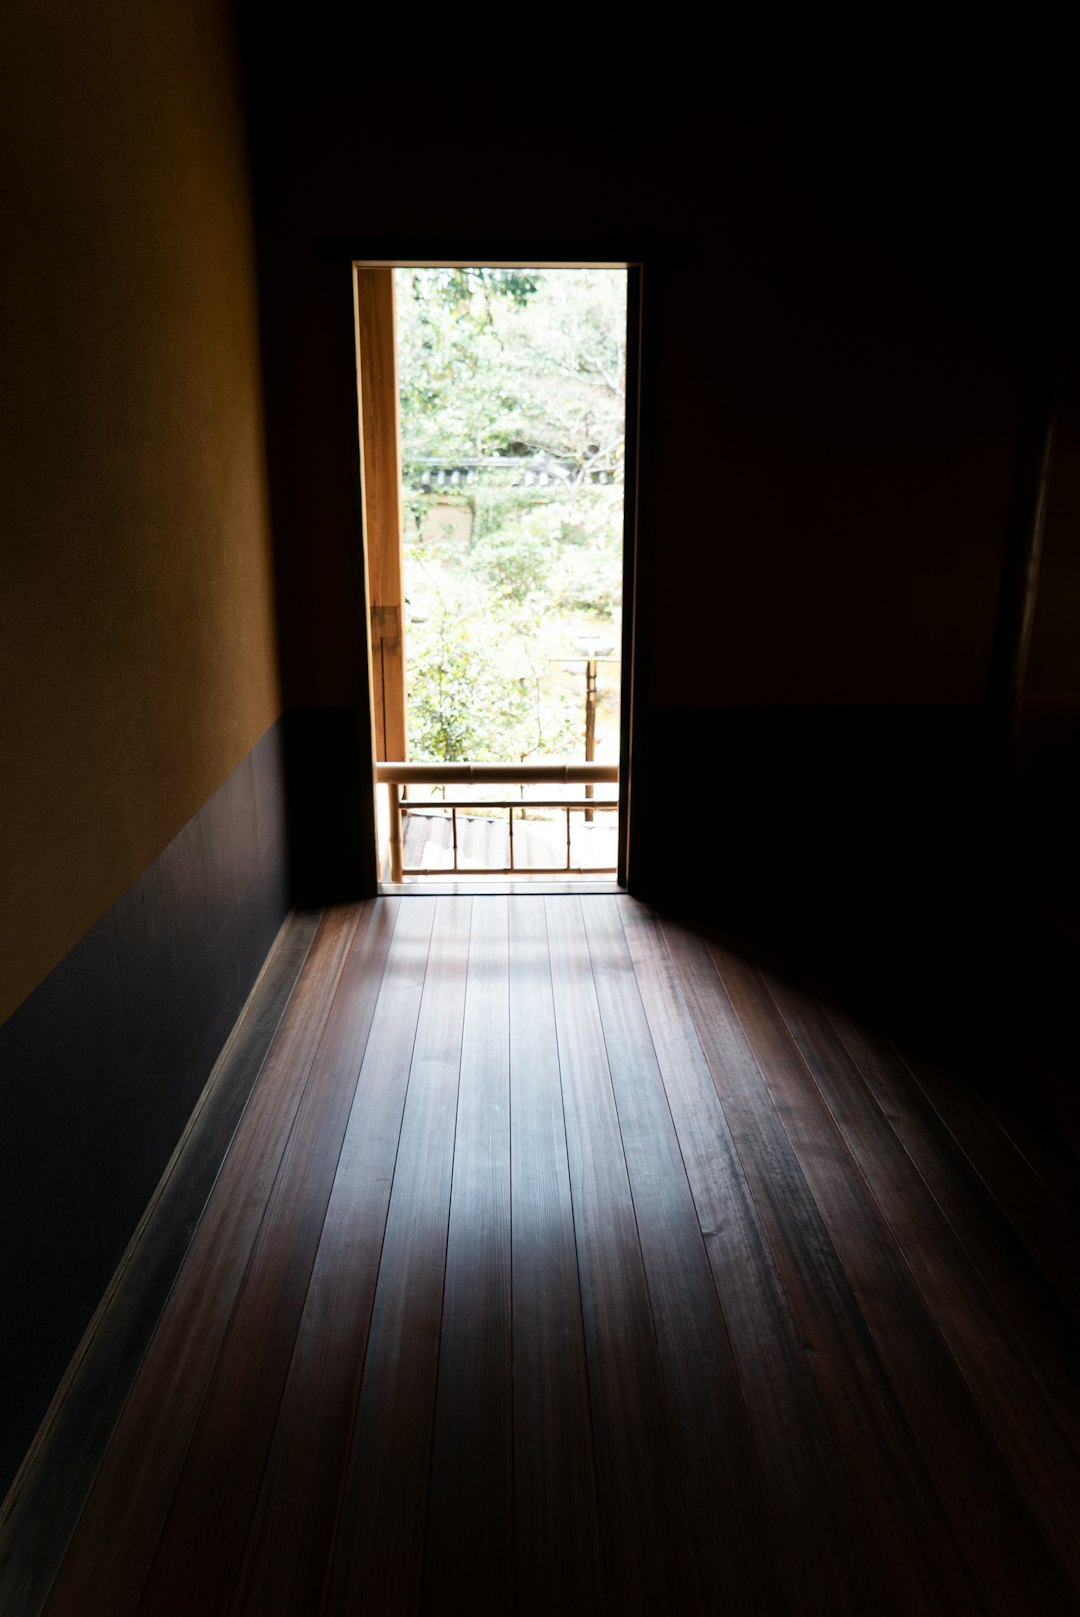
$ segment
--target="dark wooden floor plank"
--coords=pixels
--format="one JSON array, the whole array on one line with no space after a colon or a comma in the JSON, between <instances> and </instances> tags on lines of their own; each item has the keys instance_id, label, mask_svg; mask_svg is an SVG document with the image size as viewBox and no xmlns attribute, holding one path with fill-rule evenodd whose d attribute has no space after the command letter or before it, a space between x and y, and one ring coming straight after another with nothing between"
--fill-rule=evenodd
<instances>
[{"instance_id":1,"label":"dark wooden floor plank","mask_svg":"<svg viewBox=\"0 0 1080 1617\"><path fill-rule=\"evenodd\" d=\"M860 1305L907 1426L928 1473L920 1505L936 1522L935 1539L947 1551L954 1537L986 1610L1007 1617L1036 1595L1041 1610L1064 1614L1070 1607L1060 1572L1037 1537L1015 1484L983 1424L964 1381L862 1174L821 1098L760 975L745 962L713 947L713 954L731 1000L763 1068L763 1074Z\"/></svg>"},{"instance_id":2,"label":"dark wooden floor plank","mask_svg":"<svg viewBox=\"0 0 1080 1617\"><path fill-rule=\"evenodd\" d=\"M640 904L620 903L620 913L718 1295L722 1299L727 1326L774 1514L782 1526L783 1545L776 1555L779 1574L786 1579L789 1610L828 1617L863 1617L879 1600L880 1564L863 1520L864 1498L842 1456L814 1373L820 1357L805 1354L748 1184L657 917Z\"/></svg>"},{"instance_id":3,"label":"dark wooden floor plank","mask_svg":"<svg viewBox=\"0 0 1080 1617\"><path fill-rule=\"evenodd\" d=\"M1030 1374L1036 1377L1060 1424L1076 1448L1080 1448L1080 1412L1075 1370L1080 1361L1080 1327L987 1187L891 1043L831 1004L822 1007L866 1086L907 1153L1001 1314Z\"/></svg>"},{"instance_id":4,"label":"dark wooden floor plank","mask_svg":"<svg viewBox=\"0 0 1080 1617\"><path fill-rule=\"evenodd\" d=\"M1078 1185L1053 1189L998 1121L987 1101L965 1078L906 1035L895 1042L906 1067L973 1166L991 1195L1020 1236L1075 1320L1080 1321L1080 1274L1076 1261L1080 1229L1069 1203L1075 1203Z\"/></svg>"},{"instance_id":5,"label":"dark wooden floor plank","mask_svg":"<svg viewBox=\"0 0 1080 1617\"><path fill-rule=\"evenodd\" d=\"M329 1582L328 1611L331 1615L371 1609L387 1617L417 1610L420 1600L466 985L471 899L438 899L432 935L355 1426Z\"/></svg>"},{"instance_id":6,"label":"dark wooden floor plank","mask_svg":"<svg viewBox=\"0 0 1080 1617\"><path fill-rule=\"evenodd\" d=\"M319 1610L332 1548L377 1279L435 907L431 898L402 905L383 977L270 1450L259 1500L232 1611L276 1617Z\"/></svg>"},{"instance_id":7,"label":"dark wooden floor plank","mask_svg":"<svg viewBox=\"0 0 1080 1617\"><path fill-rule=\"evenodd\" d=\"M1011 1052L1001 1051L996 1061L994 1082L983 1091L981 1098L1004 1134L1031 1165L1076 1230L1080 1232L1080 1150L1077 1139L1077 1120L1069 1108L1059 1104L1058 1083L1048 1084L1034 1055L1028 1066L1011 1058ZM1078 1103L1073 1079L1072 1106Z\"/></svg>"},{"instance_id":8,"label":"dark wooden floor plank","mask_svg":"<svg viewBox=\"0 0 1080 1617\"><path fill-rule=\"evenodd\" d=\"M199 1227L44 1608L49 1617L121 1617L135 1610L259 1228L303 1097L341 971L357 931L370 923L367 906L328 910Z\"/></svg>"},{"instance_id":9,"label":"dark wooden floor plank","mask_svg":"<svg viewBox=\"0 0 1080 1617\"><path fill-rule=\"evenodd\" d=\"M422 1605L424 1612L509 1611L512 1603L513 1441L512 1433L510 1096L507 899L495 897L474 904L470 939L433 1444Z\"/></svg>"},{"instance_id":10,"label":"dark wooden floor plank","mask_svg":"<svg viewBox=\"0 0 1080 1617\"><path fill-rule=\"evenodd\" d=\"M593 975L671 1419L670 1437L698 1563L699 1581L721 1605L743 1613L776 1613L780 1603L774 1524L728 1335L634 971L616 907L608 900L583 897L581 903Z\"/></svg>"},{"instance_id":11,"label":"dark wooden floor plank","mask_svg":"<svg viewBox=\"0 0 1080 1617\"><path fill-rule=\"evenodd\" d=\"M196 1611L208 1615L228 1608L237 1579L321 1233L400 901L379 899L373 906L369 925L357 933L342 972L311 1073L192 1438L138 1607L139 1617L166 1617Z\"/></svg>"},{"instance_id":12,"label":"dark wooden floor plank","mask_svg":"<svg viewBox=\"0 0 1080 1617\"><path fill-rule=\"evenodd\" d=\"M982 1490L979 1509L968 1519L954 1495L952 1512L970 1561L983 1561L990 1586L1004 1592L1010 1572L1023 1564L1028 1570L1023 1588L1010 1590L1014 1603L1030 1591L1030 1569L1040 1563L1033 1516L1068 1574L1080 1582L1080 1468L1077 1453L1065 1438L994 1299L980 1281L958 1239L837 1038L832 1024L812 999L771 976L762 980L783 1018L835 1126L872 1191L875 1202L938 1330L965 1381L971 1400L948 1401L953 1419L948 1441L957 1463L966 1465L971 1498L977 1476ZM1044 1610L1062 1609L1067 1590L1047 1566L1040 1592ZM974 1410L1009 1465L1003 1464L977 1428ZM983 1523L991 1509L995 1514L995 1531L988 1537ZM920 1384L925 1387L927 1354L920 1354ZM928 1410L925 1425L941 1426ZM969 1416L961 1430L961 1411Z\"/></svg>"},{"instance_id":13,"label":"dark wooden floor plank","mask_svg":"<svg viewBox=\"0 0 1080 1617\"><path fill-rule=\"evenodd\" d=\"M650 1612L669 1608L688 1613L704 1609L682 1497L678 1452L671 1435L671 1413L658 1354L639 1237L579 901L572 899L546 899L553 989L587 1350L600 1517L607 1559L605 1577L614 1610Z\"/></svg>"},{"instance_id":14,"label":"dark wooden floor plank","mask_svg":"<svg viewBox=\"0 0 1080 1617\"><path fill-rule=\"evenodd\" d=\"M765 1228L804 1350L817 1361L820 1388L827 1395L830 1418L856 1487L888 1506L868 1515L864 1525L879 1561L881 1610L903 1614L940 1607L957 1613L981 1610L924 1463L905 1420L850 1281L808 1182L810 1148L796 1156L783 1116L759 1069L774 1057L763 1047L774 1030L736 1016L704 939L667 920L663 926L734 1139ZM825 1131L816 1142L824 1175L842 1171L835 1140ZM863 1209L856 1203L852 1213L862 1225ZM774 1056L782 1065L786 1054L778 1047Z\"/></svg>"},{"instance_id":15,"label":"dark wooden floor plank","mask_svg":"<svg viewBox=\"0 0 1080 1617\"><path fill-rule=\"evenodd\" d=\"M979 1081L981 1093L1001 1125L1056 1192L1060 1186L1074 1220L1080 1216L1080 1093L1076 1083L1075 1058L1047 1044L1037 1013L1025 1007L1019 995L1008 1007L991 1003L978 1033L985 1060L968 1077Z\"/></svg>"},{"instance_id":16,"label":"dark wooden floor plank","mask_svg":"<svg viewBox=\"0 0 1080 1617\"><path fill-rule=\"evenodd\" d=\"M513 1609L522 1617L546 1617L556 1612L572 1617L606 1611L601 1547L595 1490L588 1380L545 911L542 899L510 900L510 1016L515 1600Z\"/></svg>"}]
</instances>

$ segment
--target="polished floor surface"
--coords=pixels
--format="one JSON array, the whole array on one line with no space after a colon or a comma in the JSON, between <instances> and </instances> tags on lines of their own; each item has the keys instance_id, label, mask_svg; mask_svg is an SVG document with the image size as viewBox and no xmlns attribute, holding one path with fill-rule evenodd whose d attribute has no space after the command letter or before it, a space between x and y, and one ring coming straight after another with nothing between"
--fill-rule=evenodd
<instances>
[{"instance_id":1,"label":"polished floor surface","mask_svg":"<svg viewBox=\"0 0 1080 1617\"><path fill-rule=\"evenodd\" d=\"M44 1602L46 1617L317 1617L323 1613L775 1613L1043 1617L1080 1611L1080 1429L1075 1096L1053 1071L988 1073L960 1037L948 1058L930 1042L891 1036L695 927L618 895L384 897L325 913Z\"/></svg>"}]
</instances>

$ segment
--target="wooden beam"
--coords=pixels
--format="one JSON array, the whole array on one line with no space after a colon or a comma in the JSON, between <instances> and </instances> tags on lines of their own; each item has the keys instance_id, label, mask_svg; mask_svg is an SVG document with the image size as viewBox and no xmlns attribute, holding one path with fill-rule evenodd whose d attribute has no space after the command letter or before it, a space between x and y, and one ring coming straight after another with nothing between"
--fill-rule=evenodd
<instances>
[{"instance_id":1,"label":"wooden beam","mask_svg":"<svg viewBox=\"0 0 1080 1617\"><path fill-rule=\"evenodd\" d=\"M401 533L399 406L395 343L393 269L386 267L357 266L355 270L361 405L364 503L371 631L376 748L377 759L407 758Z\"/></svg>"}]
</instances>

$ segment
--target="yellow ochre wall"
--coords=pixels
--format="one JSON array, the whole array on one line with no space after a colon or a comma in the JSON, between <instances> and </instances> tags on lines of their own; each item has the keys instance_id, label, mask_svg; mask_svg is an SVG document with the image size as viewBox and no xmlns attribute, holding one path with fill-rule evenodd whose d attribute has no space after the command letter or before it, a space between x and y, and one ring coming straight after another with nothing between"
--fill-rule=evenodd
<instances>
[{"instance_id":1,"label":"yellow ochre wall","mask_svg":"<svg viewBox=\"0 0 1080 1617\"><path fill-rule=\"evenodd\" d=\"M259 357L253 230L241 81L225 8L213 0L114 0L89 12L57 0L9 0L0 17L5 87L0 99L0 307L2 492L0 496L0 1021L4 1020L214 792L280 713Z\"/></svg>"}]
</instances>

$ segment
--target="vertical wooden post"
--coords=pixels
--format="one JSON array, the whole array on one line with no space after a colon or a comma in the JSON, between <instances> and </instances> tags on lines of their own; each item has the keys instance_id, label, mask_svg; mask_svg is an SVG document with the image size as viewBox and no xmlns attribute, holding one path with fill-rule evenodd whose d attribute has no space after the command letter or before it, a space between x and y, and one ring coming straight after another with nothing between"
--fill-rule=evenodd
<instances>
[{"instance_id":1,"label":"vertical wooden post","mask_svg":"<svg viewBox=\"0 0 1080 1617\"><path fill-rule=\"evenodd\" d=\"M589 658L586 665L586 713L585 736L585 758L588 763L595 760L595 730L597 687L597 660ZM594 786L589 782L585 787L585 796L591 799L594 795ZM585 811L584 817L586 822L592 822L594 816L592 808Z\"/></svg>"},{"instance_id":2,"label":"vertical wooden post","mask_svg":"<svg viewBox=\"0 0 1080 1617\"><path fill-rule=\"evenodd\" d=\"M395 883L400 883L403 879L403 835L401 801L401 787L395 782L387 782L389 820L390 880Z\"/></svg>"},{"instance_id":3,"label":"vertical wooden post","mask_svg":"<svg viewBox=\"0 0 1080 1617\"><path fill-rule=\"evenodd\" d=\"M407 754L401 553L401 486L398 387L395 350L393 269L386 267L356 267L356 276L366 540L370 599L376 752L377 760L406 760Z\"/></svg>"}]
</instances>

